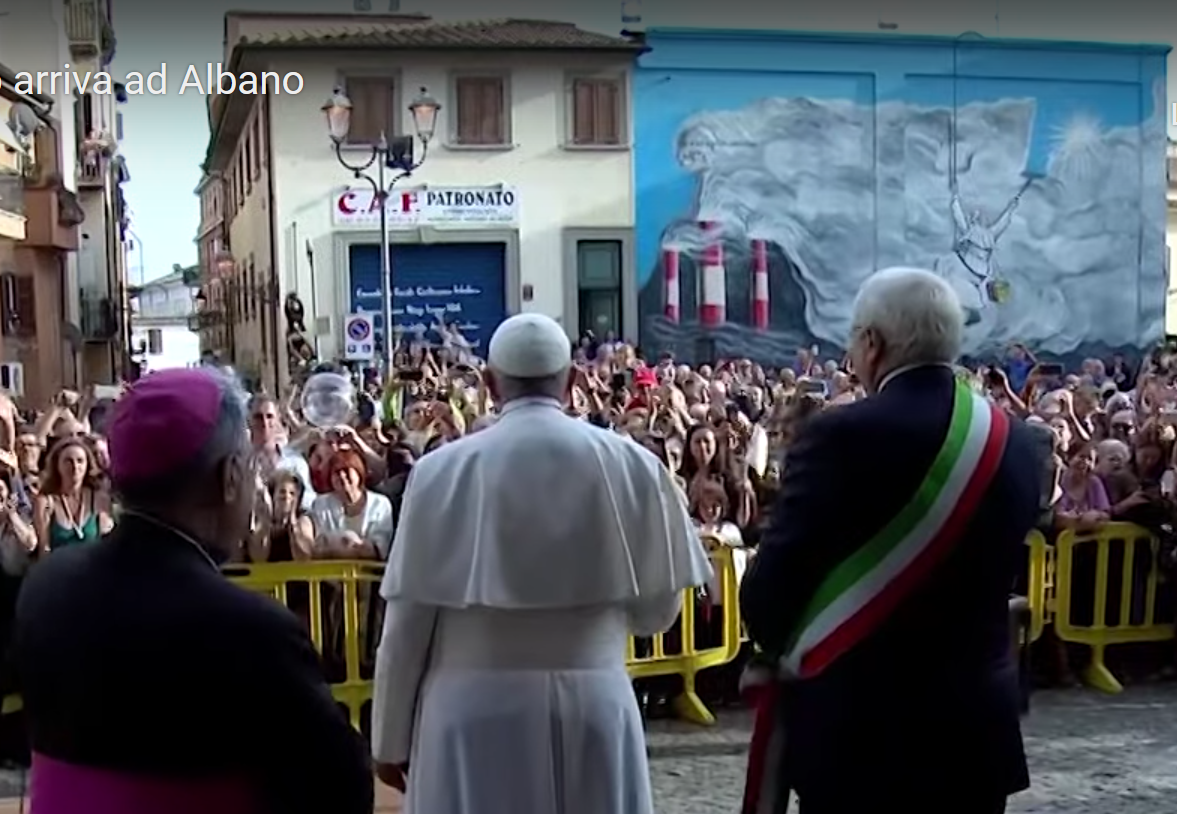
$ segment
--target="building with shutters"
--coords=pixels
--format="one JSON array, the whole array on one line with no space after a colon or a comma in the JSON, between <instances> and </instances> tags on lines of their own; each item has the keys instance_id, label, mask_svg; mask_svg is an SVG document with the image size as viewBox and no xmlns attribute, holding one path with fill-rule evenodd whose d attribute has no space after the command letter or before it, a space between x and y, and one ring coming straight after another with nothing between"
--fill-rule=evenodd
<instances>
[{"instance_id":1,"label":"building with shutters","mask_svg":"<svg viewBox=\"0 0 1177 814\"><path fill-rule=\"evenodd\" d=\"M114 56L114 32L109 0L69 0L65 2L9 4L0 27L0 143L0 272L0 385L39 406L63 387L115 382L125 370L127 339L124 232L127 216L120 185L127 179L126 166L118 152L120 126L118 94L75 94L62 83L39 91L28 83L40 72L60 71L65 63L82 72L107 71ZM9 115L14 105L20 108L26 124L11 128Z\"/></svg>"},{"instance_id":2,"label":"building with shutters","mask_svg":"<svg viewBox=\"0 0 1177 814\"><path fill-rule=\"evenodd\" d=\"M198 336L193 330L193 319L196 309L193 286L195 272L175 266L171 273L132 288L131 293L131 349L142 373L168 368L194 366L201 358Z\"/></svg>"},{"instance_id":3,"label":"building with shutters","mask_svg":"<svg viewBox=\"0 0 1177 814\"><path fill-rule=\"evenodd\" d=\"M349 312L372 312L382 334L379 214L371 187L341 167L324 122L323 104L341 87L352 103L351 129L340 151L347 162L364 162L383 131L388 137L416 135L408 106L422 89L442 105L423 165L396 186L388 201L395 323L401 334L427 330L439 316L460 327L472 342L483 346L499 320L516 311L541 311L561 320L572 337L585 328L631 335L636 325L630 99L632 66L640 47L627 39L584 31L570 24L520 20L441 22L415 15L329 15L229 13L226 17L225 71L300 75L302 92L210 95L211 136L201 188L202 220L198 241L202 274L201 347L271 387L287 378L298 347L334 359L344 354L343 324ZM287 308L295 294L302 316L288 320ZM417 159L423 144L414 138Z\"/></svg>"}]
</instances>

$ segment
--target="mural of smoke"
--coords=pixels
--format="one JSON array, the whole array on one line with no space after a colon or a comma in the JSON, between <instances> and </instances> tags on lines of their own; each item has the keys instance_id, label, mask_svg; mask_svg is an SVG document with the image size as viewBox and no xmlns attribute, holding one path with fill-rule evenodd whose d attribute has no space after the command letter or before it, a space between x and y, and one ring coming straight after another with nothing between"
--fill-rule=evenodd
<instances>
[{"instance_id":1,"label":"mural of smoke","mask_svg":"<svg viewBox=\"0 0 1177 814\"><path fill-rule=\"evenodd\" d=\"M1067 126L1045 134L1035 127L1035 101L1030 98L968 103L955 110L888 101L872 107L845 100L767 99L739 110L699 113L682 123L675 149L681 166L699 177L691 218L665 225L661 257L674 256L681 320L666 320L666 275L653 273L642 291L643 342L683 352L706 332L720 354L783 358L812 341L842 348L849 333L851 307L858 286L874 270L892 265L943 266L956 241L950 179L955 125L956 174L962 206L992 223L1024 186L1028 169L1041 176L1027 187L992 256L1010 296L968 330L966 353L996 352L1012 341L1027 341L1046 353L1065 355L1087 345L1136 346L1163 333L1165 273L1164 85L1157 83L1153 116L1138 127L1104 128L1095 117L1077 115ZM716 242L726 275L726 318L723 327L701 332L697 323L703 259L716 256ZM770 282L755 298L757 270L768 266ZM1157 156L1156 172L1142 171L1142 156Z\"/></svg>"}]
</instances>

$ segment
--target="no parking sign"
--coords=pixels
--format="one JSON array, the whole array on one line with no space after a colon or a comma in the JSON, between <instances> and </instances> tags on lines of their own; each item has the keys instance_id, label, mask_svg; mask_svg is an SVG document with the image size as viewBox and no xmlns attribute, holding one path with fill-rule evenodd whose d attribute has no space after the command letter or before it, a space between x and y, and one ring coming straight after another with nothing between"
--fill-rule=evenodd
<instances>
[{"instance_id":1,"label":"no parking sign","mask_svg":"<svg viewBox=\"0 0 1177 814\"><path fill-rule=\"evenodd\" d=\"M374 328L372 316L362 313L354 313L347 316L344 322L344 356L347 361L372 361L375 357Z\"/></svg>"}]
</instances>

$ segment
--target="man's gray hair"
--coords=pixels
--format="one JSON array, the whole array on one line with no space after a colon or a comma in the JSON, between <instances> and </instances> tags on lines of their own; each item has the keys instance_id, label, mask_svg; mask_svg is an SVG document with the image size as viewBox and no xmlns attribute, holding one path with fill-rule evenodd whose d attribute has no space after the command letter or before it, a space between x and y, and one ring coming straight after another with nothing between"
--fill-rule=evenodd
<instances>
[{"instance_id":1,"label":"man's gray hair","mask_svg":"<svg viewBox=\"0 0 1177 814\"><path fill-rule=\"evenodd\" d=\"M521 378L506 376L492 369L495 375L500 402L504 403L522 398L534 397L549 398L559 400L563 399L567 388L571 367L551 376L532 378Z\"/></svg>"},{"instance_id":2,"label":"man's gray hair","mask_svg":"<svg viewBox=\"0 0 1177 814\"><path fill-rule=\"evenodd\" d=\"M964 329L964 313L958 296L944 279L930 271L907 267L895 267L874 273L860 288L853 307L853 329L858 330L871 329L879 334L885 346L886 361L892 368L916 364L939 363L954 363L960 354Z\"/></svg>"},{"instance_id":3,"label":"man's gray hair","mask_svg":"<svg viewBox=\"0 0 1177 814\"><path fill-rule=\"evenodd\" d=\"M215 367L205 368L220 390L220 403L216 421L197 454L171 471L152 476L148 482L118 483L115 488L128 505L160 505L181 502L185 497L202 488L202 482L230 457L244 448L248 433L248 421L250 396L232 370Z\"/></svg>"}]
</instances>

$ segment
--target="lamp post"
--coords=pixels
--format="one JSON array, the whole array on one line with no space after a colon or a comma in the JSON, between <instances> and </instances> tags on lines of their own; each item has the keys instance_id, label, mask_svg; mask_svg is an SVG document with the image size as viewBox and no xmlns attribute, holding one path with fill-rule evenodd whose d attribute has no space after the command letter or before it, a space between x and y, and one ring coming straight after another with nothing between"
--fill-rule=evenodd
<instances>
[{"instance_id":1,"label":"lamp post","mask_svg":"<svg viewBox=\"0 0 1177 814\"><path fill-rule=\"evenodd\" d=\"M424 163L430 142L434 135L437 115L442 106L423 88L408 108L412 114L415 132L422 145L421 156L414 160L414 138L410 136L397 136L390 139L382 131L376 144L369 146L370 152L365 161L354 164L345 159L343 149L350 131L352 104L342 88L338 88L322 109L326 118L328 131L339 163L357 179L366 181L372 188L375 201L379 206L381 292L383 303L383 347L386 378L393 375L393 290L387 206L391 191L397 182L408 177ZM366 171L375 166L375 178ZM388 170L393 171L390 178L385 174Z\"/></svg>"}]
</instances>

